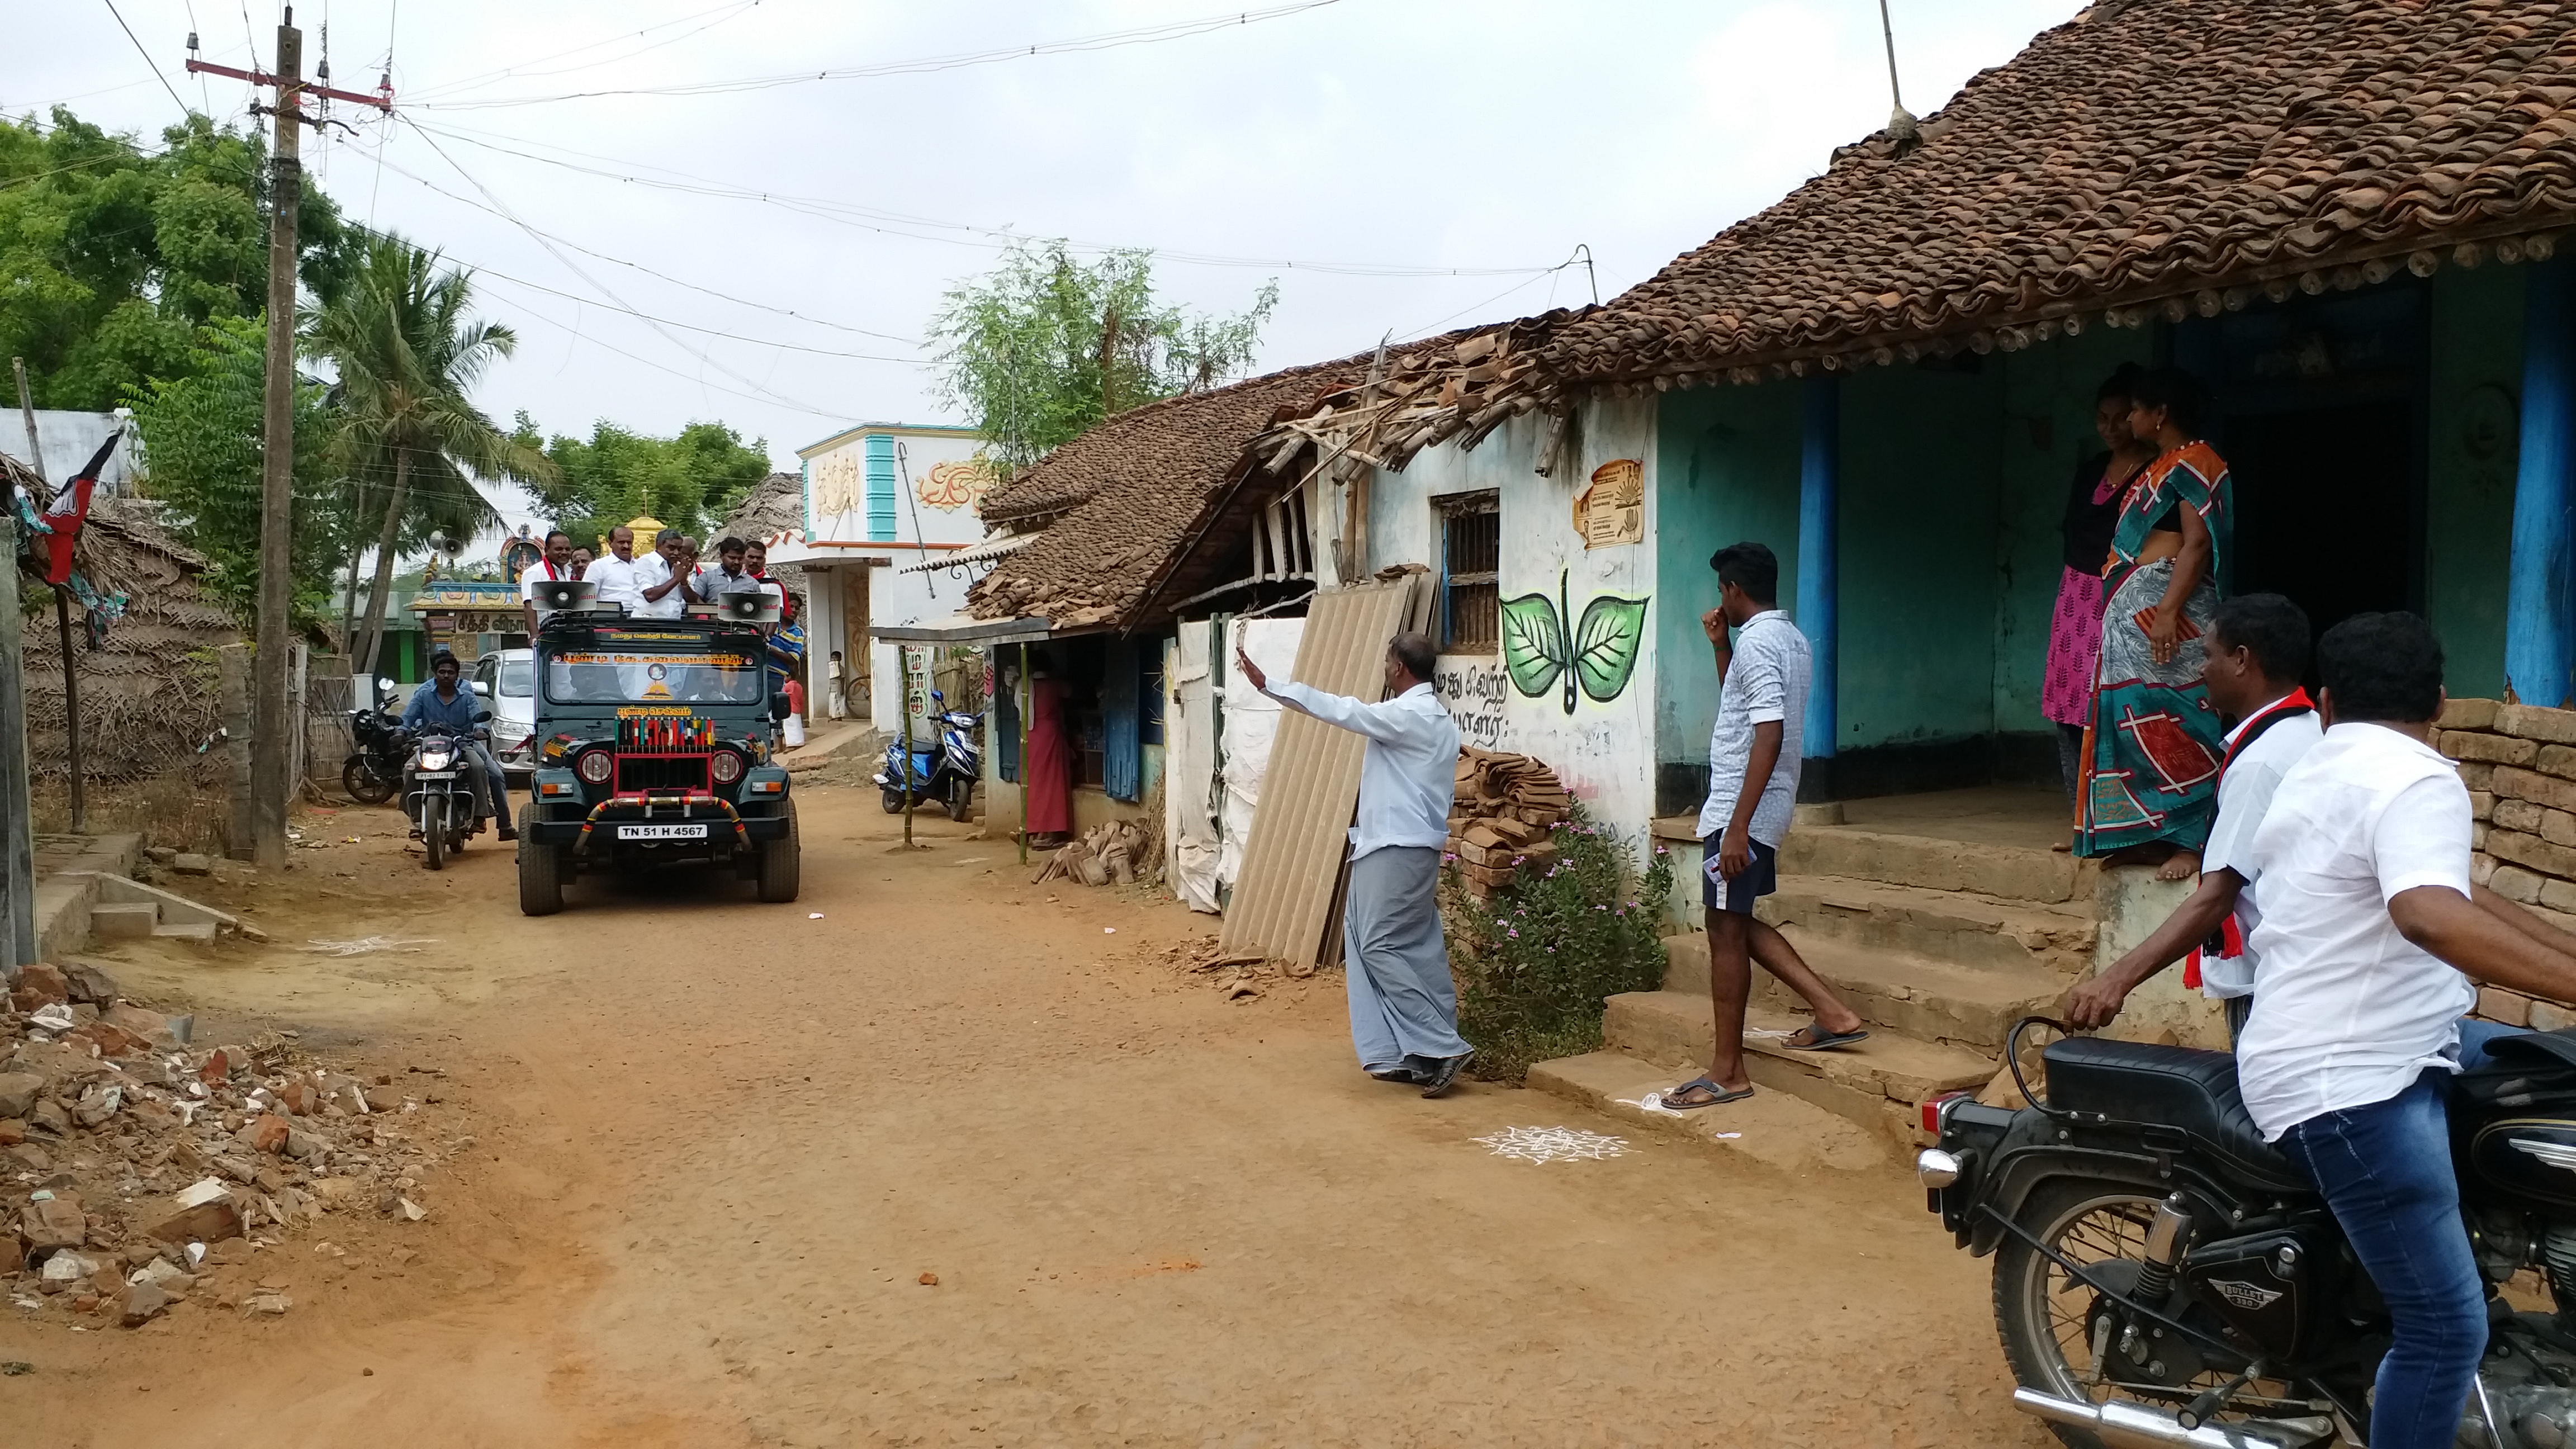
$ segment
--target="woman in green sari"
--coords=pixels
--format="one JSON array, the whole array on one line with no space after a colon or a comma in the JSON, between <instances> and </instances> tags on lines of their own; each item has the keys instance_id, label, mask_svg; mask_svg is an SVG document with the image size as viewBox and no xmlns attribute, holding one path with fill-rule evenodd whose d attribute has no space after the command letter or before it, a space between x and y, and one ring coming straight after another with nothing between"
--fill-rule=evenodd
<instances>
[{"instance_id":1,"label":"woman in green sari","mask_svg":"<svg viewBox=\"0 0 2576 1449\"><path fill-rule=\"evenodd\" d=\"M2129 487L2105 566L2106 603L2099 669L2085 745L2074 852L2114 864L2156 864L2161 879L2182 880L2196 873L2213 816L2225 731L2202 683L2203 638L2219 596L2215 583L2232 541L2232 480L2224 460L2199 437L2203 394L2191 376L2174 369L2159 369L2141 377L2132 392L2132 434L2157 446L2158 456Z\"/></svg>"}]
</instances>

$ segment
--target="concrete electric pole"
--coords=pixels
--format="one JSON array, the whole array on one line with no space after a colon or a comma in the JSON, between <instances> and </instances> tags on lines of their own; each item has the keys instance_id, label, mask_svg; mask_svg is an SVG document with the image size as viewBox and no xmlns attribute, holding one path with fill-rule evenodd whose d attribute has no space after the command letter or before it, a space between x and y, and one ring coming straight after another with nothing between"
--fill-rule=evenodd
<instances>
[{"instance_id":1,"label":"concrete electric pole","mask_svg":"<svg viewBox=\"0 0 2576 1449\"><path fill-rule=\"evenodd\" d=\"M273 88L272 208L269 249L260 570L255 623L250 787L253 860L264 869L283 866L286 854L285 819L292 782L286 778L293 753L289 732L302 724L290 716L288 698L294 438L295 326L301 173L299 124L318 124L301 106L305 93L391 110L390 84L371 96L306 85L302 77L301 36L288 6L277 31L274 74L218 66L190 57L188 70L239 78Z\"/></svg>"}]
</instances>

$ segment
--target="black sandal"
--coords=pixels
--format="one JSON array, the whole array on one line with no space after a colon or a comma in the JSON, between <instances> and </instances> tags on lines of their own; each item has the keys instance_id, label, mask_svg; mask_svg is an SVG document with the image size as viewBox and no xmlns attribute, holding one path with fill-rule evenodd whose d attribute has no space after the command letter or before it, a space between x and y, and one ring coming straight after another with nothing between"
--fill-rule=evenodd
<instances>
[{"instance_id":1,"label":"black sandal","mask_svg":"<svg viewBox=\"0 0 2576 1449\"><path fill-rule=\"evenodd\" d=\"M1675 1110L1694 1110L1723 1104L1748 1098L1755 1093L1751 1085L1744 1088L1728 1090L1704 1075L1691 1081L1659 1094L1658 1101L1661 1106ZM1698 1091L1708 1094L1704 1101L1676 1101L1677 1094Z\"/></svg>"}]
</instances>

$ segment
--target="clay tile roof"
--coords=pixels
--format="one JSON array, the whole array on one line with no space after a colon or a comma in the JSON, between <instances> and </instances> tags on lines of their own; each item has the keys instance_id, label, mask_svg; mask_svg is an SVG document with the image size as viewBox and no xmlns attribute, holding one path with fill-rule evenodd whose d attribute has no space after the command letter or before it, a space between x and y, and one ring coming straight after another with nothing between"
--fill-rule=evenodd
<instances>
[{"instance_id":1,"label":"clay tile roof","mask_svg":"<svg viewBox=\"0 0 2576 1449\"><path fill-rule=\"evenodd\" d=\"M968 591L969 612L987 618L1047 615L1058 624L1124 621L1201 513L1246 459L1246 445L1284 413L1302 412L1318 397L1365 373L1371 358L1363 356L1283 371L1130 409L1097 424L985 499L987 521L1063 511L1032 544L1007 557ZM997 497L1009 512L996 514Z\"/></svg>"},{"instance_id":2,"label":"clay tile roof","mask_svg":"<svg viewBox=\"0 0 2576 1449\"><path fill-rule=\"evenodd\" d=\"M1561 383L1697 374L1813 357L1884 361L1921 343L2018 346L2073 319L2152 301L2208 312L2246 299L2236 288L2348 287L2444 262L2550 255L2548 231L2576 221L2576 0L2102 0L2075 20L2041 33L2013 62L1977 75L1907 149L1883 133L1838 152L1829 170L1594 313L1558 328L1540 360Z\"/></svg>"}]
</instances>

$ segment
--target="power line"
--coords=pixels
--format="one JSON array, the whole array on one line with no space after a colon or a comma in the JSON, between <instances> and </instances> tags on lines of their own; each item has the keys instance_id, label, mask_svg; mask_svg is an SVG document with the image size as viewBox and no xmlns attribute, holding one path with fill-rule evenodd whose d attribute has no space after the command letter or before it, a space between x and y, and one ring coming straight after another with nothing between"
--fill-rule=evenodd
<instances>
[{"instance_id":1,"label":"power line","mask_svg":"<svg viewBox=\"0 0 2576 1449\"><path fill-rule=\"evenodd\" d=\"M619 63L723 25L757 6L761 0L729 0L723 4L666 22L581 45L516 65L485 72L455 81L428 86L412 93L415 103L437 95L451 94L517 75L539 76L565 74L602 65ZM526 69L630 39L639 39L653 32L696 21L720 11L727 12L705 25L623 54L552 71Z\"/></svg>"},{"instance_id":2,"label":"power line","mask_svg":"<svg viewBox=\"0 0 2576 1449\"><path fill-rule=\"evenodd\" d=\"M863 66L656 87L627 87L538 96L429 103L429 109L489 109L622 95L709 95L817 82L927 73L987 65L1042 55L1103 50L1188 38L1220 29L1286 17L1335 4L1341 0L1298 0L1289 4L1058 41Z\"/></svg>"},{"instance_id":3,"label":"power line","mask_svg":"<svg viewBox=\"0 0 2576 1449\"><path fill-rule=\"evenodd\" d=\"M113 0L103 0L111 14L127 35L156 78L179 107L184 117L190 113L189 109L172 86L165 74L161 72L128 24L124 21Z\"/></svg>"},{"instance_id":4,"label":"power line","mask_svg":"<svg viewBox=\"0 0 2576 1449\"><path fill-rule=\"evenodd\" d=\"M857 229L914 239L993 250L1027 242L1031 236L1015 230L895 213L832 199L746 188L680 171L512 137L501 139L682 179L678 182L586 166L506 145L454 124L434 126L406 117L412 128L503 154L580 173L683 194L752 201ZM1407 277L1536 276L1554 270L1549 267L1454 267L1245 257L1062 238L1070 249L1089 252L1151 250L1157 260L1196 265L1366 276ZM908 230L904 227L930 228L962 234L946 236Z\"/></svg>"}]
</instances>

